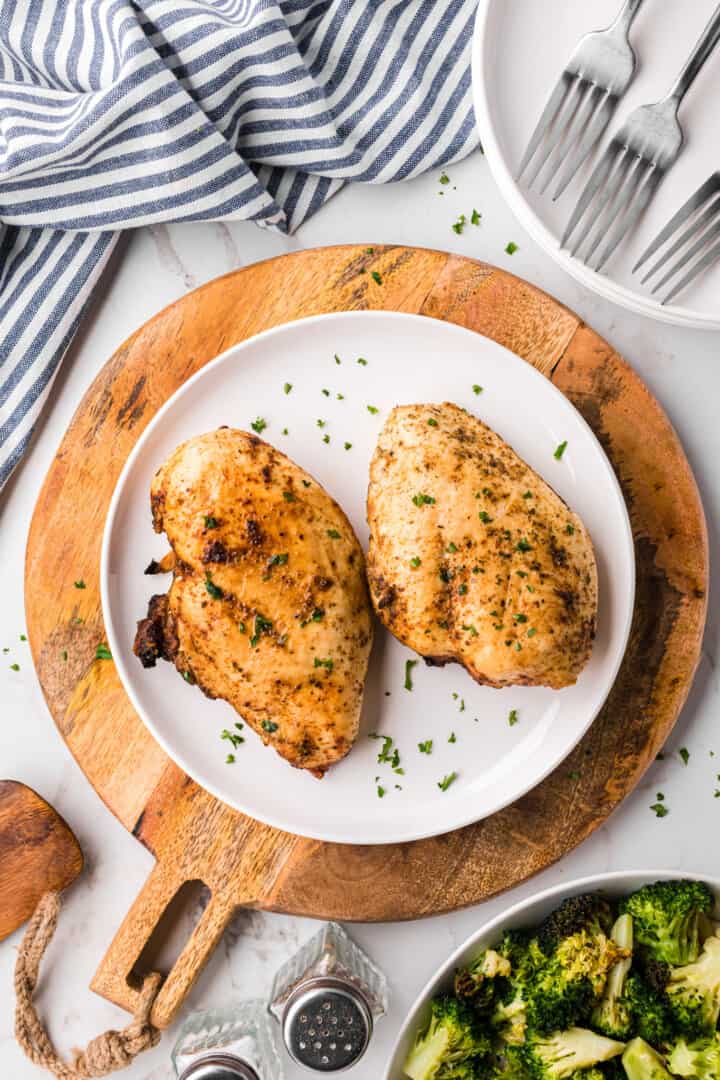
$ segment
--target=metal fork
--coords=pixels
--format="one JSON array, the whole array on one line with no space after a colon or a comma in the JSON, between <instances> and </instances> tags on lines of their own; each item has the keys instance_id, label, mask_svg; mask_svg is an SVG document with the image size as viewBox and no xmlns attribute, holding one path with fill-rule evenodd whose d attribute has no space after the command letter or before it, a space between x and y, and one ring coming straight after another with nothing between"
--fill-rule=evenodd
<instances>
[{"instance_id":1,"label":"metal fork","mask_svg":"<svg viewBox=\"0 0 720 1080\"><path fill-rule=\"evenodd\" d=\"M643 0L627 0L610 28L588 34L583 37L567 64L545 107L527 147L517 175L518 181L541 147L528 182L530 188L550 158L554 157L553 166L548 172L542 188L543 193L565 161L566 166L553 197L558 199L578 169L606 130L618 102L629 86L635 73L636 58L628 38L630 28Z\"/></svg>"},{"instance_id":2,"label":"metal fork","mask_svg":"<svg viewBox=\"0 0 720 1080\"><path fill-rule=\"evenodd\" d=\"M720 39L720 9L719 5L677 80L666 97L657 103L640 107L630 114L603 154L578 201L561 241L561 246L565 248L581 221L585 219L570 251L575 256L589 237L583 261L588 264L604 237L606 242L594 266L595 271L601 270L621 241L633 230L667 172L679 156L683 143L683 134L677 117L681 102Z\"/></svg>"},{"instance_id":3,"label":"metal fork","mask_svg":"<svg viewBox=\"0 0 720 1080\"><path fill-rule=\"evenodd\" d=\"M653 288L653 294L657 293L683 270L689 266L687 273L678 281L662 300L663 305L669 303L683 289L720 259L720 170L712 175L672 218L646 250L633 268L633 274L672 239L672 244L647 272L642 279L643 284L662 270L666 268L675 255L682 253Z\"/></svg>"}]
</instances>

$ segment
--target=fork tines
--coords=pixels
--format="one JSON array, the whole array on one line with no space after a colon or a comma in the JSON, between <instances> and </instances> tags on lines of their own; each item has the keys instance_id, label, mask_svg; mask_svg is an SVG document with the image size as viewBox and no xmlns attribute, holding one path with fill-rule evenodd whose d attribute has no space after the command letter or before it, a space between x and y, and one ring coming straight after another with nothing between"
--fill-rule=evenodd
<instances>
[{"instance_id":1,"label":"fork tines","mask_svg":"<svg viewBox=\"0 0 720 1080\"><path fill-rule=\"evenodd\" d=\"M601 86L565 70L547 103L531 137L517 173L518 180L532 164L532 169L527 178L527 186L531 188L550 161L541 189L542 194L564 165L553 199L559 198L608 126L619 99Z\"/></svg>"},{"instance_id":2,"label":"fork tines","mask_svg":"<svg viewBox=\"0 0 720 1080\"><path fill-rule=\"evenodd\" d=\"M720 259L720 170L709 178L672 218L648 247L633 269L633 274L665 247L663 252L642 278L643 285L664 269L664 274L655 284L652 291L655 295L682 272L686 271L672 286L661 302L665 305L672 300L688 285Z\"/></svg>"},{"instance_id":3,"label":"fork tines","mask_svg":"<svg viewBox=\"0 0 720 1080\"><path fill-rule=\"evenodd\" d=\"M594 264L595 271L601 270L624 237L632 231L654 195L663 174L654 162L635 153L616 137L609 145L589 179L579 199L562 237L561 246L570 250L571 255L578 256L585 245L581 258L588 266L603 240L605 242Z\"/></svg>"}]
</instances>

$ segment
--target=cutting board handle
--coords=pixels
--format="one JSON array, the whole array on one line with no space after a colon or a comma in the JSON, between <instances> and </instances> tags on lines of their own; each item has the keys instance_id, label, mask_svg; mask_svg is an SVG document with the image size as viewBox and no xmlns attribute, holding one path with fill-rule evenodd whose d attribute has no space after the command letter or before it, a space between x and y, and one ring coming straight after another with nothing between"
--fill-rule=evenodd
<instances>
[{"instance_id":1,"label":"cutting board handle","mask_svg":"<svg viewBox=\"0 0 720 1080\"><path fill-rule=\"evenodd\" d=\"M136 1010L140 988L144 977L149 972L140 965L144 952L164 914L186 881L173 879L166 866L158 862L151 873L116 934L93 979L90 989L131 1013ZM213 893L200 919L169 972L165 975L151 1012L151 1023L161 1029L168 1027L188 995L236 910L237 904L227 896Z\"/></svg>"}]
</instances>

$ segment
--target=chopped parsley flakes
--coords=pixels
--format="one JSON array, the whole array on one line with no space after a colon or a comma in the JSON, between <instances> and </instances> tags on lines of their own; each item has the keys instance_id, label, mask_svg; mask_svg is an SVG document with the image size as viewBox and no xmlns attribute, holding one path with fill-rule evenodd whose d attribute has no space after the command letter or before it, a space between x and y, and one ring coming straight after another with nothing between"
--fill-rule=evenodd
<instances>
[{"instance_id":1,"label":"chopped parsley flakes","mask_svg":"<svg viewBox=\"0 0 720 1080\"><path fill-rule=\"evenodd\" d=\"M261 722L261 726L264 731L268 733L273 733L278 730L278 724L272 721L268 720L264 720Z\"/></svg>"},{"instance_id":2,"label":"chopped parsley flakes","mask_svg":"<svg viewBox=\"0 0 720 1080\"><path fill-rule=\"evenodd\" d=\"M431 738L422 742L418 743L418 748L419 752L428 755L432 753L433 741Z\"/></svg>"},{"instance_id":3,"label":"chopped parsley flakes","mask_svg":"<svg viewBox=\"0 0 720 1080\"><path fill-rule=\"evenodd\" d=\"M212 598L218 600L223 598L223 593L220 587L213 583L211 573L206 571L205 584L206 591Z\"/></svg>"},{"instance_id":4,"label":"chopped parsley flakes","mask_svg":"<svg viewBox=\"0 0 720 1080\"><path fill-rule=\"evenodd\" d=\"M421 565L422 561L419 557L415 556L410 561L410 566L414 569L418 569Z\"/></svg>"},{"instance_id":5,"label":"chopped parsley flakes","mask_svg":"<svg viewBox=\"0 0 720 1080\"><path fill-rule=\"evenodd\" d=\"M472 388L473 392L476 396L482 393L484 388L480 385L478 384L473 384Z\"/></svg>"},{"instance_id":6,"label":"chopped parsley flakes","mask_svg":"<svg viewBox=\"0 0 720 1080\"><path fill-rule=\"evenodd\" d=\"M340 539L341 535L340 532L335 529L327 529L326 532L327 536L332 539Z\"/></svg>"},{"instance_id":7,"label":"chopped parsley flakes","mask_svg":"<svg viewBox=\"0 0 720 1080\"><path fill-rule=\"evenodd\" d=\"M473 208L471 215L471 224L475 226L479 226L481 219L481 214L477 210Z\"/></svg>"},{"instance_id":8,"label":"chopped parsley flakes","mask_svg":"<svg viewBox=\"0 0 720 1080\"><path fill-rule=\"evenodd\" d=\"M373 415L376 415L379 411L378 407L368 404L366 407L368 412Z\"/></svg>"},{"instance_id":9,"label":"chopped parsley flakes","mask_svg":"<svg viewBox=\"0 0 720 1080\"><path fill-rule=\"evenodd\" d=\"M437 500L433 497L423 493L418 493L412 497L412 501L416 507L420 507L424 505L434 505Z\"/></svg>"},{"instance_id":10,"label":"chopped parsley flakes","mask_svg":"<svg viewBox=\"0 0 720 1080\"><path fill-rule=\"evenodd\" d=\"M651 805L650 809L655 812L656 817L662 818L668 815L670 811L668 807L661 802L657 802Z\"/></svg>"},{"instance_id":11,"label":"chopped parsley flakes","mask_svg":"<svg viewBox=\"0 0 720 1080\"><path fill-rule=\"evenodd\" d=\"M282 492L283 498L285 501L290 503L296 501L296 497L294 493L290 491L286 490Z\"/></svg>"},{"instance_id":12,"label":"chopped parsley flakes","mask_svg":"<svg viewBox=\"0 0 720 1080\"><path fill-rule=\"evenodd\" d=\"M210 530L218 528L219 523L217 519L213 516L209 515L204 515L204 527Z\"/></svg>"},{"instance_id":13,"label":"chopped parsley flakes","mask_svg":"<svg viewBox=\"0 0 720 1080\"><path fill-rule=\"evenodd\" d=\"M251 426L254 431L258 434L260 434L266 429L268 425L266 420L262 418L258 417L252 422Z\"/></svg>"},{"instance_id":14,"label":"chopped parsley flakes","mask_svg":"<svg viewBox=\"0 0 720 1080\"><path fill-rule=\"evenodd\" d=\"M285 394L287 395L291 392L293 388L293 384L286 382L284 385L283 389Z\"/></svg>"},{"instance_id":15,"label":"chopped parsley flakes","mask_svg":"<svg viewBox=\"0 0 720 1080\"><path fill-rule=\"evenodd\" d=\"M382 285L383 281L381 274L377 271L373 270L370 275L377 285Z\"/></svg>"},{"instance_id":16,"label":"chopped parsley flakes","mask_svg":"<svg viewBox=\"0 0 720 1080\"><path fill-rule=\"evenodd\" d=\"M453 772L445 776L438 784L439 789L444 792L449 788L452 783L456 780L458 776L457 772L453 771Z\"/></svg>"},{"instance_id":17,"label":"chopped parsley flakes","mask_svg":"<svg viewBox=\"0 0 720 1080\"><path fill-rule=\"evenodd\" d=\"M682 747L677 751L684 764L687 766L689 760L690 754L686 747Z\"/></svg>"},{"instance_id":18,"label":"chopped parsley flakes","mask_svg":"<svg viewBox=\"0 0 720 1080\"><path fill-rule=\"evenodd\" d=\"M83 579L79 579L74 582L74 588L82 590L86 588L86 584Z\"/></svg>"},{"instance_id":19,"label":"chopped parsley flakes","mask_svg":"<svg viewBox=\"0 0 720 1080\"><path fill-rule=\"evenodd\" d=\"M418 660L408 659L405 664L405 673L404 688L408 691L413 691L412 672L413 668L418 664Z\"/></svg>"},{"instance_id":20,"label":"chopped parsley flakes","mask_svg":"<svg viewBox=\"0 0 720 1080\"><path fill-rule=\"evenodd\" d=\"M505 248L505 252L509 255L513 255L518 249L518 245L513 242L509 242Z\"/></svg>"},{"instance_id":21,"label":"chopped parsley flakes","mask_svg":"<svg viewBox=\"0 0 720 1080\"><path fill-rule=\"evenodd\" d=\"M517 709L513 709L509 711L508 719L508 723L510 727L515 726L518 722L519 718Z\"/></svg>"},{"instance_id":22,"label":"chopped parsley flakes","mask_svg":"<svg viewBox=\"0 0 720 1080\"><path fill-rule=\"evenodd\" d=\"M332 671L334 666L334 662L332 658L322 659L318 657L314 657L314 668L324 668L328 670L328 671Z\"/></svg>"},{"instance_id":23,"label":"chopped parsley flakes","mask_svg":"<svg viewBox=\"0 0 720 1080\"><path fill-rule=\"evenodd\" d=\"M561 460L566 449L568 444L567 440L566 440L559 444L555 451L553 455L556 460Z\"/></svg>"},{"instance_id":24,"label":"chopped parsley flakes","mask_svg":"<svg viewBox=\"0 0 720 1080\"><path fill-rule=\"evenodd\" d=\"M95 659L102 660L112 660L112 654L106 643L101 643L97 645L95 656Z\"/></svg>"}]
</instances>

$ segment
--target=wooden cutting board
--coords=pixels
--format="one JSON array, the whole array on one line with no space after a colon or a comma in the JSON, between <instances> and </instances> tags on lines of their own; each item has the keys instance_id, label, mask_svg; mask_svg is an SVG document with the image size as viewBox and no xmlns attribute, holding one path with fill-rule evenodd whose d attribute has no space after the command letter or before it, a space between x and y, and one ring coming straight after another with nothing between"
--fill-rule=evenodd
<instances>
[{"instance_id":1,"label":"wooden cutting board","mask_svg":"<svg viewBox=\"0 0 720 1080\"><path fill-rule=\"evenodd\" d=\"M542 870L585 839L634 787L665 742L685 701L699 657L706 610L708 550L703 510L687 460L666 415L630 366L574 314L534 287L494 267L437 251L387 246L344 246L299 252L243 268L189 294L145 324L109 360L87 392L51 466L35 510L27 548L26 599L28 632L40 681L60 733L101 798L127 828L156 855L157 864L115 938L93 981L93 989L131 1011L135 1006L144 946L173 896L186 881L202 880L213 893L207 909L163 985L152 1015L158 1027L169 1024L238 905L340 920L398 920L445 912L486 899ZM260 331L292 319L346 309L383 309L418 313L471 328L506 346L543 372L572 400L599 437L620 479L633 525L637 564L636 610L626 659L604 709L572 756L537 788L514 805L480 823L448 835L394 847L350 847L299 839L248 819L201 790L166 757L132 709L110 660L95 659L97 645L104 640L98 577L103 522L116 480L136 440L156 411L185 380L220 352Z\"/></svg>"},{"instance_id":2,"label":"wooden cutting board","mask_svg":"<svg viewBox=\"0 0 720 1080\"><path fill-rule=\"evenodd\" d=\"M83 866L83 857L78 842L69 827L50 805L35 792L24 784L10 780L0 780L0 942L30 918L44 893L63 890L79 875Z\"/></svg>"}]
</instances>

